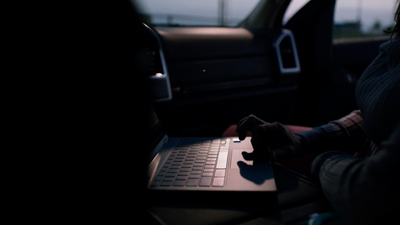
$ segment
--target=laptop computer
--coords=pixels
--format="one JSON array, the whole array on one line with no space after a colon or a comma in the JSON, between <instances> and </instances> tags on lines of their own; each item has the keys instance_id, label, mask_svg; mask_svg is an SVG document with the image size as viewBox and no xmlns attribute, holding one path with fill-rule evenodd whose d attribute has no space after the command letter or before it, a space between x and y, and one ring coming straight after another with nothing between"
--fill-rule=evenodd
<instances>
[{"instance_id":1,"label":"laptop computer","mask_svg":"<svg viewBox=\"0 0 400 225\"><path fill-rule=\"evenodd\" d=\"M246 153L251 153L253 150L249 137L242 141L235 137L169 137L158 118L155 111L151 111L149 142L149 159L147 173L147 187L149 191L161 193L180 193L184 192L195 193L273 193L277 190L272 166L269 160L254 160L246 159Z\"/></svg>"}]
</instances>

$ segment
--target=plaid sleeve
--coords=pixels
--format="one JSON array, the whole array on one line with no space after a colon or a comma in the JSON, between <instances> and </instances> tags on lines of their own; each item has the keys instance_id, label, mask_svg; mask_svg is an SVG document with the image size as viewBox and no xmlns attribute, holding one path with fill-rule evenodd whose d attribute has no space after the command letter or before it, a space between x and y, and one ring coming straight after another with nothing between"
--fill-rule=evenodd
<instances>
[{"instance_id":1,"label":"plaid sleeve","mask_svg":"<svg viewBox=\"0 0 400 225\"><path fill-rule=\"evenodd\" d=\"M333 149L353 152L358 151L361 145L365 141L366 137L363 128L363 121L360 110L354 110L349 114L337 120L331 121L327 124L317 127L316 127L309 131L302 132L296 133L301 136L306 140L307 148L309 152L320 152Z\"/></svg>"}]
</instances>

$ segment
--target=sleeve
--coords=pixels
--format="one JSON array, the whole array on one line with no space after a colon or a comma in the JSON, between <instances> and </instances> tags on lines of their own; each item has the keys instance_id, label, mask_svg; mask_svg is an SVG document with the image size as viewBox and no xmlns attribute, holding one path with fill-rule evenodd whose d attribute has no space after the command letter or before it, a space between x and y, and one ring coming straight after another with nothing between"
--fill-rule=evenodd
<instances>
[{"instance_id":1,"label":"sleeve","mask_svg":"<svg viewBox=\"0 0 400 225\"><path fill-rule=\"evenodd\" d=\"M320 154L312 163L311 175L320 185L326 197L336 211L357 224L389 224L398 218L400 194L399 188L400 180L400 148L400 121L388 141L382 143L382 149L375 155L365 159L358 158L350 156L342 152L334 151L330 151Z\"/></svg>"},{"instance_id":2,"label":"sleeve","mask_svg":"<svg viewBox=\"0 0 400 225\"><path fill-rule=\"evenodd\" d=\"M322 152L328 150L339 149L343 151L350 152L350 151L355 152L355 148L360 148L363 143L365 142L366 138L363 128L363 120L361 116L360 110L354 110L349 114L337 120L332 121L327 124L317 127L316 127L309 131L302 132L296 133L304 138L306 146L308 152Z\"/></svg>"}]
</instances>

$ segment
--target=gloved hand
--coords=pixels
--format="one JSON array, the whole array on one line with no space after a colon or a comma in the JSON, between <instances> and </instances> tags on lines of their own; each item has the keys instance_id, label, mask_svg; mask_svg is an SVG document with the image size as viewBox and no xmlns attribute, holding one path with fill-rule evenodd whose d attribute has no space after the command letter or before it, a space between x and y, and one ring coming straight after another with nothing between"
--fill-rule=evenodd
<instances>
[{"instance_id":1,"label":"gloved hand","mask_svg":"<svg viewBox=\"0 0 400 225\"><path fill-rule=\"evenodd\" d=\"M246 137L247 131L251 131L252 135L251 142L254 149L253 154L254 154L253 158L267 158L272 161L277 161L285 159L295 158L300 156L304 154L305 152L304 142L303 138L299 135L294 134L279 122L268 123L260 119L254 115L250 115L238 121L237 128L237 132L240 140L244 140Z\"/></svg>"}]
</instances>

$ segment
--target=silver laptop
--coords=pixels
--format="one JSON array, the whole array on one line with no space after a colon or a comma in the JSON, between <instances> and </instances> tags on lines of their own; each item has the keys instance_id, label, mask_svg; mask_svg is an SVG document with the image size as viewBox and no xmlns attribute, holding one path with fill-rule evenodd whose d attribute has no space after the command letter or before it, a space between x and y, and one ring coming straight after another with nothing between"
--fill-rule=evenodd
<instances>
[{"instance_id":1,"label":"silver laptop","mask_svg":"<svg viewBox=\"0 0 400 225\"><path fill-rule=\"evenodd\" d=\"M246 158L247 154L252 152L253 150L249 137L242 141L235 137L169 137L164 130L155 113L152 116L152 123L150 131L150 141L149 150L151 151L148 168L148 177L147 186L150 191L184 191L227 192L275 192L276 188L275 179L270 161L266 160L253 160Z\"/></svg>"}]
</instances>

